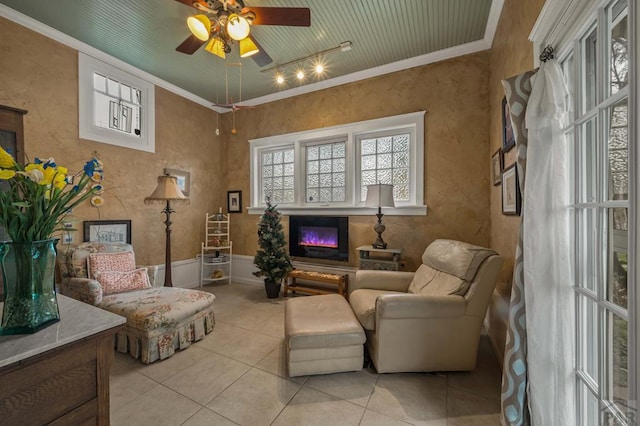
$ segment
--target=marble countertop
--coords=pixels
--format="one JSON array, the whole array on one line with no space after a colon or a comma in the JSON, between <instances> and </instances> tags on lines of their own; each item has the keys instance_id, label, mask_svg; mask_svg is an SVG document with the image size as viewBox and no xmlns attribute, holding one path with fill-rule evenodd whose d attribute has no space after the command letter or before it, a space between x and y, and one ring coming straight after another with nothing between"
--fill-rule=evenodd
<instances>
[{"instance_id":1,"label":"marble countertop","mask_svg":"<svg viewBox=\"0 0 640 426\"><path fill-rule=\"evenodd\" d=\"M33 334L0 336L0 368L25 359L62 346L120 325L126 322L126 318L65 296L57 294L60 317L60 321Z\"/></svg>"}]
</instances>

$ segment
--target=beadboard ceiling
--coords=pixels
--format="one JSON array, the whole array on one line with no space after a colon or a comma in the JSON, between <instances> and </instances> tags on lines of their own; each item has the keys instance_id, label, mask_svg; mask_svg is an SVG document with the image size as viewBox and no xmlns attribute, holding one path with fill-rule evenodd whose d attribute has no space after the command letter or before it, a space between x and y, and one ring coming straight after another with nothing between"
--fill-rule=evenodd
<instances>
[{"instance_id":1,"label":"beadboard ceiling","mask_svg":"<svg viewBox=\"0 0 640 426\"><path fill-rule=\"evenodd\" d=\"M0 15L24 25L29 24L36 30L92 54L94 48L163 80L169 86L185 90L202 104L225 103L226 93L237 102L240 96L244 104L253 105L412 67L490 48L504 0L245 0L246 6L279 7L308 7L311 11L311 27L253 26L252 33L274 62L261 68L250 58L239 60L237 43L224 61L201 48L191 56L180 53L174 49L190 34L185 20L197 11L175 0L0 0ZM297 65L282 68L287 80L283 86L275 85L273 72L264 70L335 47L346 41L351 41L352 50L332 52L323 56L327 71L321 79L310 75L300 84L294 76ZM299 64L310 71L312 60Z\"/></svg>"}]
</instances>

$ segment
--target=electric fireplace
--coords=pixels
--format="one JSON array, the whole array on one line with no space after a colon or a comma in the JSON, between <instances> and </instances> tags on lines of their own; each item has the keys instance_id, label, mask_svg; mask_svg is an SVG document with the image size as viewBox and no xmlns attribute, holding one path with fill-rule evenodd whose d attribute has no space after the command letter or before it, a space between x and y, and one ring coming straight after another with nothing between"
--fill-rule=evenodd
<instances>
[{"instance_id":1,"label":"electric fireplace","mask_svg":"<svg viewBox=\"0 0 640 426\"><path fill-rule=\"evenodd\" d=\"M348 262L349 255L348 246L348 217L308 216L290 216L289 221L289 247L290 255L295 258L301 258Z\"/></svg>"}]
</instances>

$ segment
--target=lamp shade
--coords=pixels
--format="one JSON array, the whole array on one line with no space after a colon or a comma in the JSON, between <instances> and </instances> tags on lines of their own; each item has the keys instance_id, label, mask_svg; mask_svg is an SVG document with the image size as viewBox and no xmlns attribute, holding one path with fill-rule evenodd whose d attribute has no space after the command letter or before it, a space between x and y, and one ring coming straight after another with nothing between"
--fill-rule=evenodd
<instances>
[{"instance_id":1,"label":"lamp shade","mask_svg":"<svg viewBox=\"0 0 640 426\"><path fill-rule=\"evenodd\" d=\"M226 57L225 50L225 44L221 39L216 37L211 39L207 45L205 46L205 50L211 53L224 59Z\"/></svg>"},{"instance_id":2,"label":"lamp shade","mask_svg":"<svg viewBox=\"0 0 640 426\"><path fill-rule=\"evenodd\" d=\"M249 57L259 52L258 48L251 38L247 37L239 41L240 49L240 57L244 58Z\"/></svg>"},{"instance_id":3,"label":"lamp shade","mask_svg":"<svg viewBox=\"0 0 640 426\"><path fill-rule=\"evenodd\" d=\"M367 186L367 195L365 203L367 207L395 207L393 196L393 185L389 184L375 184Z\"/></svg>"},{"instance_id":4,"label":"lamp shade","mask_svg":"<svg viewBox=\"0 0 640 426\"><path fill-rule=\"evenodd\" d=\"M188 201L188 199L182 192L178 186L176 176L164 175L157 178L158 183L154 191L149 197L145 198L145 203L156 201L168 201L181 200Z\"/></svg>"},{"instance_id":5,"label":"lamp shade","mask_svg":"<svg viewBox=\"0 0 640 426\"><path fill-rule=\"evenodd\" d=\"M188 27L193 35L202 41L207 41L210 35L211 25L210 19L205 15L200 14L187 18L187 23Z\"/></svg>"},{"instance_id":6,"label":"lamp shade","mask_svg":"<svg viewBox=\"0 0 640 426\"><path fill-rule=\"evenodd\" d=\"M247 19L239 15L235 14L231 14L228 18L226 26L227 32L230 38L239 41L245 39L249 35L250 31L250 25Z\"/></svg>"}]
</instances>

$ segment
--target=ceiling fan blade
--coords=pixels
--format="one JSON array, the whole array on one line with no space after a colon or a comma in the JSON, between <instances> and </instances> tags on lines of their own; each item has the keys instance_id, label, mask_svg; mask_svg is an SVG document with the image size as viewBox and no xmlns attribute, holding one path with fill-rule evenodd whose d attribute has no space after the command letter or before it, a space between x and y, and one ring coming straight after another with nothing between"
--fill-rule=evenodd
<instances>
[{"instance_id":1,"label":"ceiling fan blade","mask_svg":"<svg viewBox=\"0 0 640 426\"><path fill-rule=\"evenodd\" d=\"M254 42L256 46L260 50L255 54L251 56L251 57L259 67L263 67L273 62L272 58L268 55L264 49L255 39L252 35L247 36Z\"/></svg>"},{"instance_id":2,"label":"ceiling fan blade","mask_svg":"<svg viewBox=\"0 0 640 426\"><path fill-rule=\"evenodd\" d=\"M279 7L245 7L241 13L252 12L256 15L252 25L267 25L290 26L301 26L308 27L311 25L309 8Z\"/></svg>"},{"instance_id":3,"label":"ceiling fan blade","mask_svg":"<svg viewBox=\"0 0 640 426\"><path fill-rule=\"evenodd\" d=\"M187 39L176 48L176 51L190 55L196 52L200 47L206 43L206 42L199 39L193 35L190 35Z\"/></svg>"},{"instance_id":4,"label":"ceiling fan blade","mask_svg":"<svg viewBox=\"0 0 640 426\"><path fill-rule=\"evenodd\" d=\"M196 3L200 4L203 7L207 9L209 9L209 7L206 1L200 0L175 0L177 1L191 7L197 7L193 4Z\"/></svg>"}]
</instances>

